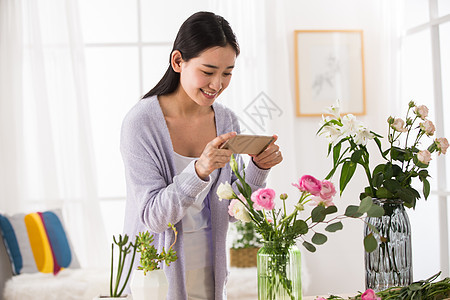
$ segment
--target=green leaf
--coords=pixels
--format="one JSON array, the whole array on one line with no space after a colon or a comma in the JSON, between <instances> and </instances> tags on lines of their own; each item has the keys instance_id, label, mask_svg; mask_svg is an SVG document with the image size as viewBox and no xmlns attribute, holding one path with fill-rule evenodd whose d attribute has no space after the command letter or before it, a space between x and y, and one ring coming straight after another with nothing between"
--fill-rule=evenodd
<instances>
[{"instance_id":1,"label":"green leaf","mask_svg":"<svg viewBox=\"0 0 450 300\"><path fill-rule=\"evenodd\" d=\"M367 252L372 252L376 249L378 245L377 241L371 232L370 234L365 237L364 240L364 247Z\"/></svg>"},{"instance_id":2,"label":"green leaf","mask_svg":"<svg viewBox=\"0 0 450 300\"><path fill-rule=\"evenodd\" d=\"M251 187L246 183L245 182L244 186L246 194L244 194L245 196L250 197L251 197L252 191Z\"/></svg>"},{"instance_id":3,"label":"green leaf","mask_svg":"<svg viewBox=\"0 0 450 300\"><path fill-rule=\"evenodd\" d=\"M335 146L333 148L333 165L336 166L338 165L338 163L340 155L341 146L341 142L340 142Z\"/></svg>"},{"instance_id":4,"label":"green leaf","mask_svg":"<svg viewBox=\"0 0 450 300\"><path fill-rule=\"evenodd\" d=\"M421 179L426 178L430 175L429 174L428 170L420 170L418 174L419 174L419 176Z\"/></svg>"},{"instance_id":5,"label":"green leaf","mask_svg":"<svg viewBox=\"0 0 450 300\"><path fill-rule=\"evenodd\" d=\"M381 187L376 192L376 198L382 199L391 198L393 197L393 194L386 189L387 188Z\"/></svg>"},{"instance_id":6,"label":"green leaf","mask_svg":"<svg viewBox=\"0 0 450 300\"><path fill-rule=\"evenodd\" d=\"M301 234L305 234L309 231L307 223L303 220L296 220L293 225L293 228L296 234L303 235Z\"/></svg>"},{"instance_id":7,"label":"green leaf","mask_svg":"<svg viewBox=\"0 0 450 300\"><path fill-rule=\"evenodd\" d=\"M245 194L244 190L240 184L236 182L236 185L238 189L241 194L245 195Z\"/></svg>"},{"instance_id":8,"label":"green leaf","mask_svg":"<svg viewBox=\"0 0 450 300\"><path fill-rule=\"evenodd\" d=\"M356 164L356 163L360 162L360 160L363 154L363 150L358 150L354 152L351 156L351 161Z\"/></svg>"},{"instance_id":9,"label":"green leaf","mask_svg":"<svg viewBox=\"0 0 450 300\"><path fill-rule=\"evenodd\" d=\"M322 222L325 218L326 216L324 212L325 208L325 207L319 205L313 209L311 213L312 221L313 222Z\"/></svg>"},{"instance_id":10,"label":"green leaf","mask_svg":"<svg viewBox=\"0 0 450 300\"><path fill-rule=\"evenodd\" d=\"M372 205L368 211L367 212L367 216L370 217L380 217L384 216L385 212L383 208L377 205Z\"/></svg>"},{"instance_id":11,"label":"green leaf","mask_svg":"<svg viewBox=\"0 0 450 300\"><path fill-rule=\"evenodd\" d=\"M340 193L341 195L349 181L350 181L356 169L357 164L350 161L347 161L343 163L340 180Z\"/></svg>"},{"instance_id":12,"label":"green leaf","mask_svg":"<svg viewBox=\"0 0 450 300\"><path fill-rule=\"evenodd\" d=\"M327 240L327 236L323 234L319 233L316 232L312 238L312 240L311 240L314 244L319 245L320 245L324 244Z\"/></svg>"},{"instance_id":13,"label":"green leaf","mask_svg":"<svg viewBox=\"0 0 450 300\"><path fill-rule=\"evenodd\" d=\"M430 184L428 180L424 178L423 180L422 178L423 184L423 192L425 199L427 199L430 193Z\"/></svg>"},{"instance_id":14,"label":"green leaf","mask_svg":"<svg viewBox=\"0 0 450 300\"><path fill-rule=\"evenodd\" d=\"M381 142L377 136L374 139L383 158L387 160L386 154L384 153L382 149Z\"/></svg>"},{"instance_id":15,"label":"green leaf","mask_svg":"<svg viewBox=\"0 0 450 300\"><path fill-rule=\"evenodd\" d=\"M377 227L376 227L373 225L369 223L366 223L366 224L370 229L372 232L372 233L377 234L379 235L379 231L378 231Z\"/></svg>"},{"instance_id":16,"label":"green leaf","mask_svg":"<svg viewBox=\"0 0 450 300\"><path fill-rule=\"evenodd\" d=\"M358 212L359 206L350 205L346 208L345 215L345 216L354 218L358 218L358 217L362 216L362 214Z\"/></svg>"},{"instance_id":17,"label":"green leaf","mask_svg":"<svg viewBox=\"0 0 450 300\"><path fill-rule=\"evenodd\" d=\"M389 191L394 194L400 189L401 189L401 185L400 184L397 180L392 179L388 179L384 181L383 186Z\"/></svg>"},{"instance_id":18,"label":"green leaf","mask_svg":"<svg viewBox=\"0 0 450 300\"><path fill-rule=\"evenodd\" d=\"M392 164L388 163L386 165L385 163L384 172L383 170L384 176L384 178L387 179L391 178L394 175L393 168Z\"/></svg>"},{"instance_id":19,"label":"green leaf","mask_svg":"<svg viewBox=\"0 0 450 300\"><path fill-rule=\"evenodd\" d=\"M328 148L327 155L328 157L331 152L332 148L332 143L329 143Z\"/></svg>"},{"instance_id":20,"label":"green leaf","mask_svg":"<svg viewBox=\"0 0 450 300\"><path fill-rule=\"evenodd\" d=\"M327 215L332 214L337 212L338 210L336 206L332 205L333 206L330 206L326 208L325 209L323 212L323 214Z\"/></svg>"},{"instance_id":21,"label":"green leaf","mask_svg":"<svg viewBox=\"0 0 450 300\"><path fill-rule=\"evenodd\" d=\"M342 222L338 221L340 222L333 223L328 225L325 229L326 231L331 232L335 232L343 229L343 225Z\"/></svg>"},{"instance_id":22,"label":"green leaf","mask_svg":"<svg viewBox=\"0 0 450 300\"><path fill-rule=\"evenodd\" d=\"M407 188L401 188L401 189L397 191L397 193L398 197L404 201L404 202L411 203L415 202L416 197L415 197L414 193L413 193Z\"/></svg>"},{"instance_id":23,"label":"green leaf","mask_svg":"<svg viewBox=\"0 0 450 300\"><path fill-rule=\"evenodd\" d=\"M378 188L382 185L384 178L384 174L381 172L377 172L379 173L374 174L373 178L372 183L374 187Z\"/></svg>"},{"instance_id":24,"label":"green leaf","mask_svg":"<svg viewBox=\"0 0 450 300\"><path fill-rule=\"evenodd\" d=\"M381 173L385 174L384 173L385 168L385 164L380 164L376 166L373 171L372 176L373 177L377 176L376 175L376 174Z\"/></svg>"},{"instance_id":25,"label":"green leaf","mask_svg":"<svg viewBox=\"0 0 450 300\"><path fill-rule=\"evenodd\" d=\"M358 209L358 213L364 214L365 213L371 208L373 204L372 199L371 197L364 197L366 198L362 199L360 205Z\"/></svg>"},{"instance_id":26,"label":"green leaf","mask_svg":"<svg viewBox=\"0 0 450 300\"><path fill-rule=\"evenodd\" d=\"M405 150L397 147L392 147L391 150L391 158L394 160L401 161L401 162L405 161L405 157L406 153Z\"/></svg>"},{"instance_id":27,"label":"green leaf","mask_svg":"<svg viewBox=\"0 0 450 300\"><path fill-rule=\"evenodd\" d=\"M310 243L305 241L302 244L307 250L311 252L315 252L316 251L316 247Z\"/></svg>"},{"instance_id":28,"label":"green leaf","mask_svg":"<svg viewBox=\"0 0 450 300\"><path fill-rule=\"evenodd\" d=\"M402 168L400 166L396 165L391 165L392 171L392 175L389 177L396 177L403 173Z\"/></svg>"}]
</instances>

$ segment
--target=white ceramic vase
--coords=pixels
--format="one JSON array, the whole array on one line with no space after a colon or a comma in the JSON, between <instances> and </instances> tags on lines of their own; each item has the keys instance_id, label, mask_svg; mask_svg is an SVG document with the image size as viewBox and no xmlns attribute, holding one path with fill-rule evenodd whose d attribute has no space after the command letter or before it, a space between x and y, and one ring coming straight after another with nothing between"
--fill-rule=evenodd
<instances>
[{"instance_id":1,"label":"white ceramic vase","mask_svg":"<svg viewBox=\"0 0 450 300\"><path fill-rule=\"evenodd\" d=\"M159 270L149 271L144 277L144 272L141 270L135 270L130 284L131 292L133 300L166 300L168 289L168 282L165 274L163 270Z\"/></svg>"}]
</instances>

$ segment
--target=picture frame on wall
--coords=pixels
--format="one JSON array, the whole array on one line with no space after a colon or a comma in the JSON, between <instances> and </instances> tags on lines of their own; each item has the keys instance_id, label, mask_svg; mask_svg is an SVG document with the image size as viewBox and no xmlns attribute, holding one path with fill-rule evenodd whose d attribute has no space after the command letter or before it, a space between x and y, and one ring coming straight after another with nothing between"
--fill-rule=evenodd
<instances>
[{"instance_id":1,"label":"picture frame on wall","mask_svg":"<svg viewBox=\"0 0 450 300\"><path fill-rule=\"evenodd\" d=\"M325 109L340 100L341 114L365 115L366 111L364 65L363 30L294 30L295 66L296 106L296 115L300 117L307 116L320 116L325 113Z\"/></svg>"}]
</instances>

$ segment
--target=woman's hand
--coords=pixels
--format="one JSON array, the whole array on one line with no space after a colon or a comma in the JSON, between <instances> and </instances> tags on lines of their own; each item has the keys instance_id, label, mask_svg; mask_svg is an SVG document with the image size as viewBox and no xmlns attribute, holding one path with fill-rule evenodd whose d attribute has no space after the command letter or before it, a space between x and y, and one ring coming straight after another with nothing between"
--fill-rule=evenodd
<instances>
[{"instance_id":1,"label":"woman's hand","mask_svg":"<svg viewBox=\"0 0 450 300\"><path fill-rule=\"evenodd\" d=\"M236 132L230 132L225 134L224 134L217 137L207 144L200 157L195 164L195 169L199 177L203 180L207 180L210 174L215 170L224 167L230 160L233 151L226 149L220 149L219 147L225 142L235 136L236 136Z\"/></svg>"},{"instance_id":2,"label":"woman's hand","mask_svg":"<svg viewBox=\"0 0 450 300\"><path fill-rule=\"evenodd\" d=\"M253 162L261 169L268 169L280 163L283 159L281 152L279 150L279 146L274 143L278 139L278 135L274 135L274 141L267 147L265 151L256 156L257 155L249 155L253 157Z\"/></svg>"}]
</instances>

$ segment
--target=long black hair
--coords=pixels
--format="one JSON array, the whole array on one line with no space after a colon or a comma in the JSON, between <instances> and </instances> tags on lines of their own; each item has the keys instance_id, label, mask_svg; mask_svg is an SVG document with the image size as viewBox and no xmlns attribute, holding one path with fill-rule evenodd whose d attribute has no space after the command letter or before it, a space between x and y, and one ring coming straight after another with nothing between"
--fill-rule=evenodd
<instances>
[{"instance_id":1,"label":"long black hair","mask_svg":"<svg viewBox=\"0 0 450 300\"><path fill-rule=\"evenodd\" d=\"M212 47L224 47L228 45L232 46L238 56L240 52L239 46L236 37L229 24L223 17L210 12L197 12L188 18L181 26L175 39L171 53L176 50L180 51L183 60L186 61L199 56L202 52ZM169 60L169 66L164 75L157 85L142 97L144 98L155 95L164 95L174 92L178 86L181 75L173 70L171 64L171 54Z\"/></svg>"}]
</instances>

